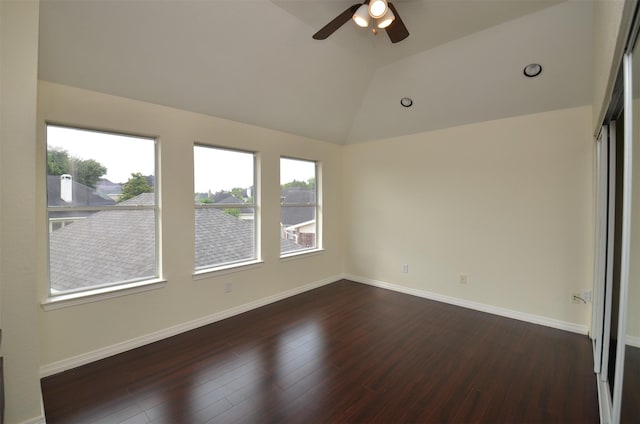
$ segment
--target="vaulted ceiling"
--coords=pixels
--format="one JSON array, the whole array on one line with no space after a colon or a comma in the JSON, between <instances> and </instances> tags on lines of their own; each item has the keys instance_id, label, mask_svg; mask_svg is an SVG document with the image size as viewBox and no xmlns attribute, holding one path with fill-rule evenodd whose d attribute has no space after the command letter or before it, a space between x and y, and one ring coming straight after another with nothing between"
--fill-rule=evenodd
<instances>
[{"instance_id":1,"label":"vaulted ceiling","mask_svg":"<svg viewBox=\"0 0 640 424\"><path fill-rule=\"evenodd\" d=\"M349 22L324 41L312 40L313 34L356 0L173 0L167 1L43 0L40 9L39 74L40 79L197 112L340 144L362 142L482 121L590 104L591 100L592 37L590 0L397 0L393 1L411 35L401 43L391 44L384 31L376 35ZM530 80L522 75L525 64L538 61L545 68L540 76ZM414 100L412 108L403 108L398 101L406 95Z\"/></svg>"}]
</instances>

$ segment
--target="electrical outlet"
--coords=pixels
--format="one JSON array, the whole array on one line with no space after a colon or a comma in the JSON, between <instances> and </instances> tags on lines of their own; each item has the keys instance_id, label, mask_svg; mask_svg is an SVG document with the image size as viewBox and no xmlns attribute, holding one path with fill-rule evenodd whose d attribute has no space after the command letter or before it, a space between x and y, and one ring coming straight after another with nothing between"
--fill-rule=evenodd
<instances>
[{"instance_id":1,"label":"electrical outlet","mask_svg":"<svg viewBox=\"0 0 640 424\"><path fill-rule=\"evenodd\" d=\"M465 285L466 285L468 281L468 277L467 274L465 274L461 273L460 275L459 273L459 283Z\"/></svg>"},{"instance_id":2,"label":"electrical outlet","mask_svg":"<svg viewBox=\"0 0 640 424\"><path fill-rule=\"evenodd\" d=\"M582 297L582 293L580 292L576 292L578 293L572 293L571 296L570 301L571 299L571 303L580 304L585 304L588 302Z\"/></svg>"},{"instance_id":3,"label":"electrical outlet","mask_svg":"<svg viewBox=\"0 0 640 424\"><path fill-rule=\"evenodd\" d=\"M226 293L230 293L232 292L233 284L232 282L226 282L224 285L224 292Z\"/></svg>"},{"instance_id":4,"label":"electrical outlet","mask_svg":"<svg viewBox=\"0 0 640 424\"><path fill-rule=\"evenodd\" d=\"M407 272L408 274L409 270L408 264L404 264L403 263L401 272L406 274Z\"/></svg>"},{"instance_id":5,"label":"electrical outlet","mask_svg":"<svg viewBox=\"0 0 640 424\"><path fill-rule=\"evenodd\" d=\"M580 304L586 304L591 302L591 291L588 290L580 292L572 293L570 297L570 301L573 303Z\"/></svg>"}]
</instances>

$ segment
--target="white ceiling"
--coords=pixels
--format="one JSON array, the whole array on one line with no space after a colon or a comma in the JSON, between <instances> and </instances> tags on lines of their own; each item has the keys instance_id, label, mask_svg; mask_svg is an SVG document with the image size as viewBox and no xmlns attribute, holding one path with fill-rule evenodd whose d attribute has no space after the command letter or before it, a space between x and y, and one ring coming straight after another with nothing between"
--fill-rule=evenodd
<instances>
[{"instance_id":1,"label":"white ceiling","mask_svg":"<svg viewBox=\"0 0 640 424\"><path fill-rule=\"evenodd\" d=\"M349 22L325 41L312 40L311 35L356 1L328 0L173 0L169 1L43 0L40 7L39 77L45 80L179 108L341 144L360 142L482 121L577 106L591 104L591 0L395 0L394 4L412 35L401 43L391 44L384 32L376 36ZM545 69L537 79L527 79L522 74L523 66L539 61ZM405 110L398 102L405 95L414 98L414 107Z\"/></svg>"}]
</instances>

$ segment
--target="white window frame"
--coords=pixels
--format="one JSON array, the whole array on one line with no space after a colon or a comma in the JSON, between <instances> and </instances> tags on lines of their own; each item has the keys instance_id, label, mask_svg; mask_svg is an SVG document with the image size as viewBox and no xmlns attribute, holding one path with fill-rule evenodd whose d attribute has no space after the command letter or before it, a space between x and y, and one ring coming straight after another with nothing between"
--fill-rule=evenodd
<instances>
[{"instance_id":1,"label":"white window frame","mask_svg":"<svg viewBox=\"0 0 640 424\"><path fill-rule=\"evenodd\" d=\"M41 303L46 310L52 310L61 307L70 306L120 296L112 293L120 291L124 294L141 292L156 288L163 287L165 282L162 278L160 210L159 146L157 137L120 132L100 130L90 128L46 122L45 127L45 158L48 156L48 127L54 127L112 135L146 139L154 142L154 205L132 205L128 206L118 205L71 207L49 206L49 198L46 199L47 212L45 218L47 222L47 287L48 299ZM88 212L136 210L146 210L153 210L155 219L155 272L153 276L132 279L96 285L60 292L52 292L51 281L50 260L51 256L50 241L52 222L49 216L50 212L68 211L73 212ZM47 164L45 159L45 193L47 182L48 173L46 169ZM86 296L90 300L83 300Z\"/></svg>"},{"instance_id":2,"label":"white window frame","mask_svg":"<svg viewBox=\"0 0 640 424\"><path fill-rule=\"evenodd\" d=\"M322 220L321 205L322 169L321 162L317 160L307 159L289 156L280 156L280 165L282 164L281 159L293 160L312 163L314 164L315 174L315 202L299 203L284 203L282 199L280 201L280 217L282 212L282 208L293 207L315 207L315 246L313 247L305 248L293 251L283 252L280 253L280 258L285 259L318 252L323 250L322 245L322 226L321 224ZM281 195L281 190L278 190L279 195ZM282 170L280 168L280 176Z\"/></svg>"},{"instance_id":3,"label":"white window frame","mask_svg":"<svg viewBox=\"0 0 640 424\"><path fill-rule=\"evenodd\" d=\"M253 151L219 146L195 142L193 152L198 147L253 155L253 167L252 165L253 178L252 203L204 203L198 204L194 203L194 277L201 276L212 273L223 273L232 272L240 268L249 268L254 265L261 263L260 236L259 230L260 226L258 177L258 164L259 156L257 152ZM195 214L197 209L207 209L205 208L224 209L233 209L252 208L254 212L254 216L253 220L254 226L254 242L253 257L236 261L224 262L198 267L195 266L196 249L195 240ZM194 168L194 189L195 187L195 166Z\"/></svg>"}]
</instances>

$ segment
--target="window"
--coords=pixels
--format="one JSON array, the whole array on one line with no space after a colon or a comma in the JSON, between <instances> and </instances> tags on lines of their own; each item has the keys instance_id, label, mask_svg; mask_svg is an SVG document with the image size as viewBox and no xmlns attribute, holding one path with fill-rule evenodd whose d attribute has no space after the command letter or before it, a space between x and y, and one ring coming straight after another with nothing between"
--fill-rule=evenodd
<instances>
[{"instance_id":1,"label":"window","mask_svg":"<svg viewBox=\"0 0 640 424\"><path fill-rule=\"evenodd\" d=\"M157 227L158 215L156 191L156 143L154 139L58 126L48 125L46 130L47 148L47 175L48 247L50 296L72 293L158 278L159 271Z\"/></svg>"},{"instance_id":2,"label":"window","mask_svg":"<svg viewBox=\"0 0 640 424\"><path fill-rule=\"evenodd\" d=\"M257 260L256 235L255 153L239 151L200 145L194 145L195 233L195 270L199 271Z\"/></svg>"},{"instance_id":3,"label":"window","mask_svg":"<svg viewBox=\"0 0 640 424\"><path fill-rule=\"evenodd\" d=\"M280 175L281 193L280 197L281 211L280 233L281 237L281 254L285 255L302 251L318 248L318 219L317 163L313 161L285 158L280 158Z\"/></svg>"}]
</instances>

